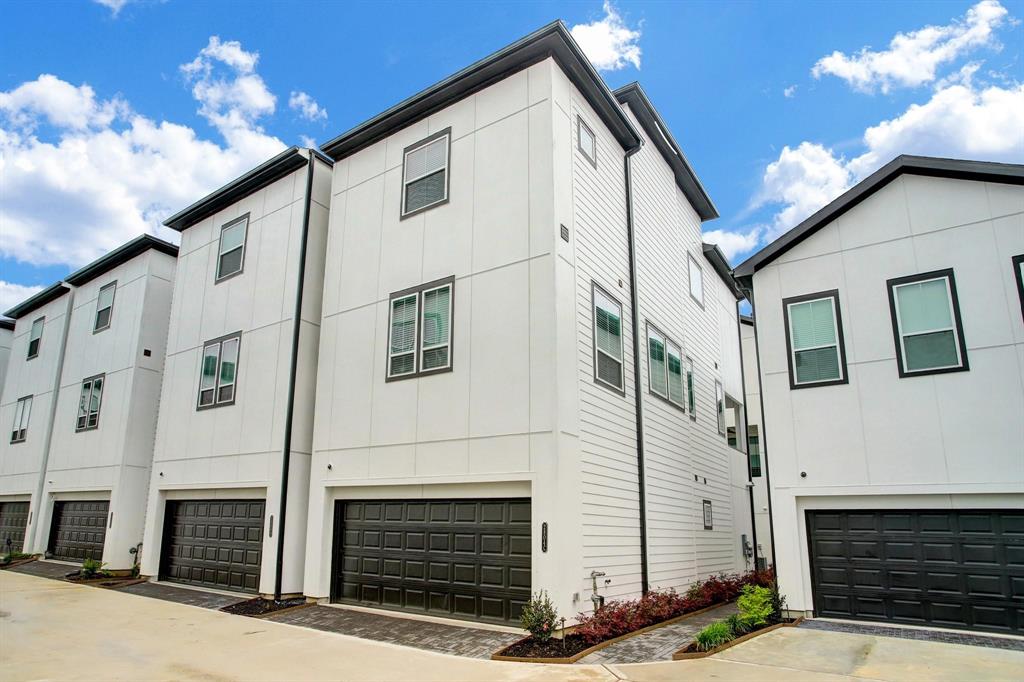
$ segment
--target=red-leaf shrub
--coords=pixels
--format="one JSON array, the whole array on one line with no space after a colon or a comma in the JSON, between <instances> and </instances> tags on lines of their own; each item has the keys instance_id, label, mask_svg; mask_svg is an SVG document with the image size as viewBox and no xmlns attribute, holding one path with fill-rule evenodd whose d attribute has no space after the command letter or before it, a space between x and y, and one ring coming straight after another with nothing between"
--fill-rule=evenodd
<instances>
[{"instance_id":1,"label":"red-leaf shrub","mask_svg":"<svg viewBox=\"0 0 1024 682\"><path fill-rule=\"evenodd\" d=\"M717 575L694 583L683 596L672 590L662 592L652 591L637 600L619 600L608 602L594 614L579 613L575 633L591 645L703 608L735 599L744 585L770 586L775 579L770 569L750 572L740 575Z\"/></svg>"}]
</instances>

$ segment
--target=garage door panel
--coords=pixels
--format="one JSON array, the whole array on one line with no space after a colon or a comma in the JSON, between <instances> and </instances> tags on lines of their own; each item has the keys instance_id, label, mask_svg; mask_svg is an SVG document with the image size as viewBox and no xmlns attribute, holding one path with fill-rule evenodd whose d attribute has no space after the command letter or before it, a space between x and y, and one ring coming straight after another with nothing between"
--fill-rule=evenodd
<instances>
[{"instance_id":1,"label":"garage door panel","mask_svg":"<svg viewBox=\"0 0 1024 682\"><path fill-rule=\"evenodd\" d=\"M68 561L81 562L87 559L102 560L109 505L108 501L77 501L54 501L48 548L48 552L55 558Z\"/></svg>"},{"instance_id":2,"label":"garage door panel","mask_svg":"<svg viewBox=\"0 0 1024 682\"><path fill-rule=\"evenodd\" d=\"M1018 633L1024 628L1023 606L1019 601L1024 590L1024 535L1005 531L1015 529L1024 515L1017 512L974 510L875 512L810 511L807 515L815 610L821 616L939 625L950 627ZM872 537L871 527L878 529Z\"/></svg>"},{"instance_id":3,"label":"garage door panel","mask_svg":"<svg viewBox=\"0 0 1024 682\"><path fill-rule=\"evenodd\" d=\"M160 573L162 579L242 592L254 592L258 590L262 554L264 501L226 501L203 500L199 501L167 501Z\"/></svg>"},{"instance_id":4,"label":"garage door panel","mask_svg":"<svg viewBox=\"0 0 1024 682\"><path fill-rule=\"evenodd\" d=\"M464 618L505 622L518 617L523 604L530 598L531 552L528 501L503 499L493 500L432 500L346 501L337 503L332 597L338 600Z\"/></svg>"},{"instance_id":5,"label":"garage door panel","mask_svg":"<svg viewBox=\"0 0 1024 682\"><path fill-rule=\"evenodd\" d=\"M7 552L8 543L10 539L10 552L23 552L24 541L29 511L29 502L8 502L0 503L0 551Z\"/></svg>"}]
</instances>

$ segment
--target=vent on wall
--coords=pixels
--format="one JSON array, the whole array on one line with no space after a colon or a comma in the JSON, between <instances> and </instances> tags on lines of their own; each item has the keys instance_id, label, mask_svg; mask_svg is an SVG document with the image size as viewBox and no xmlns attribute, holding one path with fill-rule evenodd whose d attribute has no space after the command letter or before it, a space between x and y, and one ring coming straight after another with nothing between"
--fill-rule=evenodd
<instances>
[{"instance_id":1,"label":"vent on wall","mask_svg":"<svg viewBox=\"0 0 1024 682\"><path fill-rule=\"evenodd\" d=\"M560 229L561 237L565 242L569 242L569 230L567 226L561 224Z\"/></svg>"}]
</instances>

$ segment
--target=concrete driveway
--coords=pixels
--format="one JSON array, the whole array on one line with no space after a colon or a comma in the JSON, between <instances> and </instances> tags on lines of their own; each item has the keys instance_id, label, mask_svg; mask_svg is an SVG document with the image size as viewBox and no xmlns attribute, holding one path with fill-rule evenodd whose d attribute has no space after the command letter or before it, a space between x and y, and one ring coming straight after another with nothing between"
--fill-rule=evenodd
<instances>
[{"instance_id":1,"label":"concrete driveway","mask_svg":"<svg viewBox=\"0 0 1024 682\"><path fill-rule=\"evenodd\" d=\"M0 575L0 680L193 680L205 682L235 680L585 680L614 682L618 679L635 680L825 680L1019 680L1024 666L1024 653L984 648L785 628L733 648L716 657L697 661L615 666L550 666L493 662L445 655L243 617L133 595L2 571Z\"/></svg>"}]
</instances>

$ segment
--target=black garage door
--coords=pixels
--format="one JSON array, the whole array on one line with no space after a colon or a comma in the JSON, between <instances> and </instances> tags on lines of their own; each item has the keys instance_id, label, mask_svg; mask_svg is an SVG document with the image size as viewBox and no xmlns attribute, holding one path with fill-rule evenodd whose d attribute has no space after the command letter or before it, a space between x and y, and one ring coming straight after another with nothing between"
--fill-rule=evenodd
<instances>
[{"instance_id":1,"label":"black garage door","mask_svg":"<svg viewBox=\"0 0 1024 682\"><path fill-rule=\"evenodd\" d=\"M84 559L102 560L109 505L109 501L57 501L54 505L49 542L49 553L53 558L81 563Z\"/></svg>"},{"instance_id":2,"label":"black garage door","mask_svg":"<svg viewBox=\"0 0 1024 682\"><path fill-rule=\"evenodd\" d=\"M338 502L335 509L332 597L336 601L421 612L433 615L504 622L517 620L531 590L531 505L529 499L459 499L455 500L379 500Z\"/></svg>"},{"instance_id":3,"label":"black garage door","mask_svg":"<svg viewBox=\"0 0 1024 682\"><path fill-rule=\"evenodd\" d=\"M261 500L183 500L167 502L161 556L160 579L229 590L248 592L258 592L261 566L265 501Z\"/></svg>"},{"instance_id":4,"label":"black garage door","mask_svg":"<svg viewBox=\"0 0 1024 682\"><path fill-rule=\"evenodd\" d=\"M971 510L951 511L811 511L807 513L815 612L817 616L882 621L1019 634L1024 632L1024 511Z\"/></svg>"},{"instance_id":5,"label":"black garage door","mask_svg":"<svg viewBox=\"0 0 1024 682\"><path fill-rule=\"evenodd\" d=\"M10 502L0 503L0 553L15 552L21 552L23 548L24 538L28 519L29 503L25 502ZM7 544L10 539L10 545Z\"/></svg>"}]
</instances>

